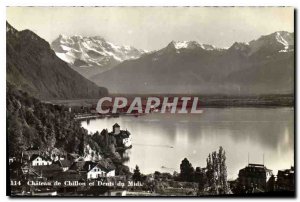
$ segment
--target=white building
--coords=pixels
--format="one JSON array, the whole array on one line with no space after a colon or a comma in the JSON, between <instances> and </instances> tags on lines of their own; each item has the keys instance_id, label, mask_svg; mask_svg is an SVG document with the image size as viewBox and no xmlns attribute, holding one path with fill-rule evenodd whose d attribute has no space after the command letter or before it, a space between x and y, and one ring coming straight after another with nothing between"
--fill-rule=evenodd
<instances>
[{"instance_id":1,"label":"white building","mask_svg":"<svg viewBox=\"0 0 300 202\"><path fill-rule=\"evenodd\" d=\"M108 170L99 165L94 166L92 169L90 169L87 174L87 179L96 179L102 177L114 177L115 175L115 170Z\"/></svg>"},{"instance_id":2,"label":"white building","mask_svg":"<svg viewBox=\"0 0 300 202\"><path fill-rule=\"evenodd\" d=\"M30 162L31 160L31 165L34 166L49 165L53 164L52 163L51 159L48 159L42 156L38 155L34 155L32 156Z\"/></svg>"},{"instance_id":3,"label":"white building","mask_svg":"<svg viewBox=\"0 0 300 202\"><path fill-rule=\"evenodd\" d=\"M125 147L129 147L133 145L132 144L131 136L129 136L123 139L123 143Z\"/></svg>"}]
</instances>

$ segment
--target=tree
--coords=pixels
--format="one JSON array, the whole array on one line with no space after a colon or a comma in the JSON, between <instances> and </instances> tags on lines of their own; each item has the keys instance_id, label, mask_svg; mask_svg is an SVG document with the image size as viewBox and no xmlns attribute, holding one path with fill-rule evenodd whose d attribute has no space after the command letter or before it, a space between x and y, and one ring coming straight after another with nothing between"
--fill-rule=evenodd
<instances>
[{"instance_id":1,"label":"tree","mask_svg":"<svg viewBox=\"0 0 300 202\"><path fill-rule=\"evenodd\" d=\"M48 151L49 149L49 151L54 148L54 146L56 142L55 132L54 127L53 125L50 125L48 129L47 127L47 131L46 144L45 144L47 148Z\"/></svg>"},{"instance_id":2,"label":"tree","mask_svg":"<svg viewBox=\"0 0 300 202\"><path fill-rule=\"evenodd\" d=\"M180 179L183 181L192 182L194 177L194 168L193 168L191 163L189 162L187 158L184 158L181 163L180 166Z\"/></svg>"},{"instance_id":3,"label":"tree","mask_svg":"<svg viewBox=\"0 0 300 202\"><path fill-rule=\"evenodd\" d=\"M22 124L16 116L12 116L11 119L8 120L7 124L8 124L7 128L7 132L8 138L10 155L17 155L17 154L22 152L25 148L24 144L25 142L23 138Z\"/></svg>"},{"instance_id":4,"label":"tree","mask_svg":"<svg viewBox=\"0 0 300 202\"><path fill-rule=\"evenodd\" d=\"M226 159L226 155L224 150L221 146L219 149L218 157L219 163L219 183L221 190L225 193L227 193L229 190L229 188L227 180L227 172Z\"/></svg>"},{"instance_id":5,"label":"tree","mask_svg":"<svg viewBox=\"0 0 300 202\"><path fill-rule=\"evenodd\" d=\"M199 167L197 167L195 171L195 174L194 179L196 183L197 181L199 190L200 191L202 192L204 189L206 182L206 174L204 170Z\"/></svg>"},{"instance_id":6,"label":"tree","mask_svg":"<svg viewBox=\"0 0 300 202\"><path fill-rule=\"evenodd\" d=\"M138 166L136 165L132 178L134 182L136 182L141 181L141 174Z\"/></svg>"},{"instance_id":7,"label":"tree","mask_svg":"<svg viewBox=\"0 0 300 202\"><path fill-rule=\"evenodd\" d=\"M156 180L160 178L161 174L159 171L155 171L154 173L154 177Z\"/></svg>"},{"instance_id":8,"label":"tree","mask_svg":"<svg viewBox=\"0 0 300 202\"><path fill-rule=\"evenodd\" d=\"M227 181L227 174L226 157L225 152L222 147L220 147L218 153L215 151L208 155L207 162L207 171L206 173L208 185L212 194L225 194L229 192L229 187Z\"/></svg>"},{"instance_id":9,"label":"tree","mask_svg":"<svg viewBox=\"0 0 300 202\"><path fill-rule=\"evenodd\" d=\"M39 147L42 152L47 152L55 147L68 152L76 152L80 153L83 152L84 141L83 137L87 136L87 131L81 128L80 122L74 120L71 113L67 112L65 107L61 106L43 103L36 99L29 96L25 93L16 89L13 86L7 85L7 106L6 110L7 114L7 130L9 149L10 150L9 155L15 156L21 153L29 147L29 145L33 145Z\"/></svg>"}]
</instances>

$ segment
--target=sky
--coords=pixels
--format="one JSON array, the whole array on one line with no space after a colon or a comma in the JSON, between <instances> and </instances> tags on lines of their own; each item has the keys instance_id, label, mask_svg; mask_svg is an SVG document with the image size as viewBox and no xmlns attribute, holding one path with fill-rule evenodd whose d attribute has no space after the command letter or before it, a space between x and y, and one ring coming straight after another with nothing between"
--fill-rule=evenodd
<instances>
[{"instance_id":1,"label":"sky","mask_svg":"<svg viewBox=\"0 0 300 202\"><path fill-rule=\"evenodd\" d=\"M266 35L278 31L294 32L294 10L290 7L201 7L7 7L7 21L18 30L30 29L50 43L61 34L70 35L95 36L101 36L109 41L119 45L130 45L134 47L151 51L160 49L164 47L173 40L178 41L185 41L194 40L206 44L211 44L221 48L225 47L229 47L235 42L247 42L258 38L262 35Z\"/></svg>"}]
</instances>

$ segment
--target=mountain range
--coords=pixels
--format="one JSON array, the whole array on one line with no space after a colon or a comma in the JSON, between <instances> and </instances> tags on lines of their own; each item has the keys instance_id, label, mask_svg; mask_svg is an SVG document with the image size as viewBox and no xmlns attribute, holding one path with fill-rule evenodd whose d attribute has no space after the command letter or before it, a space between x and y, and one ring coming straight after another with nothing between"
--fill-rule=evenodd
<instances>
[{"instance_id":1,"label":"mountain range","mask_svg":"<svg viewBox=\"0 0 300 202\"><path fill-rule=\"evenodd\" d=\"M6 80L8 85L12 85L23 91L24 91L37 98L45 100L54 99L71 99L98 98L107 95L108 93L107 89L96 85L69 67L67 63L58 58L48 42L41 38L33 32L29 30L18 31L8 23L6 23L6 62L7 67L6 70Z\"/></svg>"},{"instance_id":2,"label":"mountain range","mask_svg":"<svg viewBox=\"0 0 300 202\"><path fill-rule=\"evenodd\" d=\"M159 50L143 54L138 59L126 60L106 71L92 76L90 79L98 85L106 86L111 93L149 94L163 93L212 94L243 95L274 94L292 94L294 90L294 33L290 33L285 31L280 31L267 35L263 36L248 43L242 43L236 42L230 47L226 49L218 48L211 45L201 44L195 41L170 42L167 46Z\"/></svg>"},{"instance_id":3,"label":"mountain range","mask_svg":"<svg viewBox=\"0 0 300 202\"><path fill-rule=\"evenodd\" d=\"M147 52L147 51L135 48L131 46L120 46L107 41L103 38L99 36L89 37L85 37L77 35L71 36L61 35L51 43L51 47L55 52L58 57L69 64L72 68L87 78L89 78L94 75L108 70L125 60L137 59L143 54Z\"/></svg>"},{"instance_id":4,"label":"mountain range","mask_svg":"<svg viewBox=\"0 0 300 202\"><path fill-rule=\"evenodd\" d=\"M142 50L129 46L119 46L109 42L100 37L65 36L61 35L50 44L30 30L18 31L7 23L7 82L41 99L64 99L87 98L97 98L108 94L108 89L111 93L132 94L156 94L160 93L177 94L217 94L240 95L275 94L292 94L294 90L294 33L280 31L260 37L247 43L236 42L229 48L217 48L212 45L199 43L195 41L172 41L162 49L150 52Z\"/></svg>"}]
</instances>

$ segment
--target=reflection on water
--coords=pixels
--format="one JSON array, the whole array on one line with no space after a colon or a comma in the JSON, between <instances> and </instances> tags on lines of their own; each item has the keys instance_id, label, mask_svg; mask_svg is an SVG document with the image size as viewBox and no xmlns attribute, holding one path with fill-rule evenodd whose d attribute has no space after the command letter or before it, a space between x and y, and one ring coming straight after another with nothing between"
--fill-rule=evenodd
<instances>
[{"instance_id":1,"label":"reflection on water","mask_svg":"<svg viewBox=\"0 0 300 202\"><path fill-rule=\"evenodd\" d=\"M82 122L82 126L92 132L106 128L111 129L112 125L117 121L123 129L127 129L132 133L133 148L129 151L130 161L127 163L130 169L138 165L143 173L150 173L157 170L167 172L179 171L179 166L183 158L187 157L194 167L198 166L202 167L206 166L206 158L209 153L217 149L222 145L226 152L228 172L229 178L236 178L239 170L247 164L249 155L250 163L263 163L276 174L278 169L284 169L289 167L294 164L294 110L291 108L230 108L221 109L209 108L204 110L203 114L164 114L156 113L138 117L126 116L122 116L118 118L91 120L89 124Z\"/></svg>"}]
</instances>

